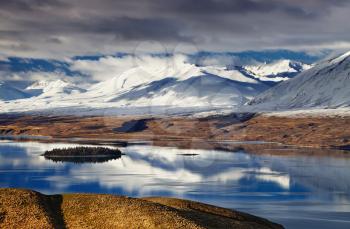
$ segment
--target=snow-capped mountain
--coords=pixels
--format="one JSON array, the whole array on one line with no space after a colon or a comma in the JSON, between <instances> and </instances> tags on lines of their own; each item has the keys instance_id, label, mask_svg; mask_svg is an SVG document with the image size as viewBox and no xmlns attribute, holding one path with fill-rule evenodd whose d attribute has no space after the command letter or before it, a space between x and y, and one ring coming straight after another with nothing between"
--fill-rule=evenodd
<instances>
[{"instance_id":1,"label":"snow-capped mountain","mask_svg":"<svg viewBox=\"0 0 350 229\"><path fill-rule=\"evenodd\" d=\"M75 108L68 111L74 112L74 109L117 109L123 107L148 107L152 109L159 106L177 108L186 108L196 110L200 107L205 107L208 109L214 109L218 107L232 107L240 105L248 101L261 92L267 90L269 86L260 81L248 77L236 70L228 70L223 67L203 67L188 63L184 63L175 67L163 68L159 66L149 69L139 66L128 70L120 75L106 81L95 84L85 90L79 88L61 80L50 82L37 82L26 88L26 92L41 91L29 99L18 100L14 103L3 104L4 108L8 111L45 110Z\"/></svg>"},{"instance_id":2,"label":"snow-capped mountain","mask_svg":"<svg viewBox=\"0 0 350 229\"><path fill-rule=\"evenodd\" d=\"M114 77L108 80L104 81L92 86L88 91L93 91L93 93L111 94L115 93L119 91L127 90L140 85L149 83L155 81L161 80L168 77L174 77L180 80L188 78L192 76L201 75L201 70L197 67L192 64L185 62L185 57L181 56L175 59L175 63L171 65L164 60L151 61L146 59L139 62L137 67L133 67Z\"/></svg>"},{"instance_id":3,"label":"snow-capped mountain","mask_svg":"<svg viewBox=\"0 0 350 229\"><path fill-rule=\"evenodd\" d=\"M122 74L104 82L92 86L86 94L89 98L99 97L103 97L105 102L112 102L124 106L183 106L188 107L193 106L232 106L240 104L252 98L270 87L257 80L248 77L236 70L228 70L222 67L202 67L184 62L179 62L174 66L166 68L161 66L147 67L141 66L128 70Z\"/></svg>"},{"instance_id":4,"label":"snow-capped mountain","mask_svg":"<svg viewBox=\"0 0 350 229\"><path fill-rule=\"evenodd\" d=\"M293 77L302 72L311 68L312 66L310 65L295 61L287 60L281 60L270 63L266 64L267 63L261 64L244 66L243 69L246 73L253 76L253 77L262 81L267 81L278 82L285 81Z\"/></svg>"},{"instance_id":5,"label":"snow-capped mountain","mask_svg":"<svg viewBox=\"0 0 350 229\"><path fill-rule=\"evenodd\" d=\"M38 81L27 87L25 91L33 95L33 96L46 97L53 97L58 95L62 95L60 96L75 94L84 92L87 91L74 85L68 82L61 80L52 80L54 81L46 80L41 80L43 81Z\"/></svg>"},{"instance_id":6,"label":"snow-capped mountain","mask_svg":"<svg viewBox=\"0 0 350 229\"><path fill-rule=\"evenodd\" d=\"M47 80L34 82L22 91L29 95L13 102L0 104L4 110L14 112L52 110L64 109L73 113L77 110L91 110L133 108L141 107L153 109L155 107L170 107L176 110L197 110L201 108L216 110L223 108L235 109L249 101L259 94L271 88L272 84L245 72L240 68L231 68L220 66L201 66L187 61L186 57L180 55L168 59L163 57L141 58L136 65L132 65L114 76L104 81L93 84L84 89L64 80L51 81ZM282 72L282 70L270 71L269 75ZM281 67L279 69L286 69Z\"/></svg>"},{"instance_id":7,"label":"snow-capped mountain","mask_svg":"<svg viewBox=\"0 0 350 229\"><path fill-rule=\"evenodd\" d=\"M21 99L29 97L30 95L19 89L14 87L9 84L5 82L1 82L0 80L0 101L7 101Z\"/></svg>"},{"instance_id":8,"label":"snow-capped mountain","mask_svg":"<svg viewBox=\"0 0 350 229\"><path fill-rule=\"evenodd\" d=\"M126 91L109 100L111 102L116 102L129 105L136 104L144 106L150 105L159 106L183 106L187 107L204 106L228 106L241 105L249 99L254 97L258 93L265 90L267 86L257 83L241 83L215 75L209 74L203 74L205 75L196 76L183 80L179 80L171 77L134 87L132 90Z\"/></svg>"},{"instance_id":9,"label":"snow-capped mountain","mask_svg":"<svg viewBox=\"0 0 350 229\"><path fill-rule=\"evenodd\" d=\"M321 62L310 69L302 73L290 80L281 83L263 93L250 102L250 104L264 109L280 110L284 109L303 108L313 108L317 107L324 108L335 108L345 106L350 106L350 51L336 58Z\"/></svg>"}]
</instances>

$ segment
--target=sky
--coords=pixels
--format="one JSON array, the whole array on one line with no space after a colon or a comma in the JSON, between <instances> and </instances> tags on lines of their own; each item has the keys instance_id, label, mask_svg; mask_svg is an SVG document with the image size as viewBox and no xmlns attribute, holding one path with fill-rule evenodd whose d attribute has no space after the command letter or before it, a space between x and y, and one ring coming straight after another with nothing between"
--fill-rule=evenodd
<instances>
[{"instance_id":1,"label":"sky","mask_svg":"<svg viewBox=\"0 0 350 229\"><path fill-rule=\"evenodd\" d=\"M342 50L350 50L350 25L349 21L350 9L350 1L346 0L169 0L93 0L0 0L0 60L5 60L9 57L66 59L75 56L94 55L98 54L107 55L119 52L124 52L138 54L146 52L163 53L210 51L220 52L275 49L304 50L311 53L316 53L323 49Z\"/></svg>"}]
</instances>

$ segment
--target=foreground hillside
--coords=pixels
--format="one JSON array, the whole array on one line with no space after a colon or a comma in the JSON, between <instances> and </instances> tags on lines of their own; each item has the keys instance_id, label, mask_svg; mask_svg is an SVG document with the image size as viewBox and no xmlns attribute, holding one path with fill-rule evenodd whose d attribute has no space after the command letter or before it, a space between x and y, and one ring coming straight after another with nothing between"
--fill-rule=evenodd
<instances>
[{"instance_id":1,"label":"foreground hillside","mask_svg":"<svg viewBox=\"0 0 350 229\"><path fill-rule=\"evenodd\" d=\"M152 198L138 199L119 196L105 195L72 194L47 196L37 192L27 190L11 189L0 189L0 228L221 228L254 229L283 228L282 226L254 216L227 209L185 200L166 198Z\"/></svg>"}]
</instances>

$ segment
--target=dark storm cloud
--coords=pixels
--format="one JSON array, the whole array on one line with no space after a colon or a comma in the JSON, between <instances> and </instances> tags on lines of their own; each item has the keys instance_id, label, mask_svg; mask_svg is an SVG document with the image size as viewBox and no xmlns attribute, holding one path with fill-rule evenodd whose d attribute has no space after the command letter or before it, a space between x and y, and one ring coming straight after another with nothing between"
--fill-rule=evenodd
<instances>
[{"instance_id":1,"label":"dark storm cloud","mask_svg":"<svg viewBox=\"0 0 350 229\"><path fill-rule=\"evenodd\" d=\"M4 10L11 10L19 12L24 11L37 11L46 8L65 8L69 5L67 3L57 0L12 0L8 1L4 0L2 1L1 2L1 8Z\"/></svg>"},{"instance_id":2,"label":"dark storm cloud","mask_svg":"<svg viewBox=\"0 0 350 229\"><path fill-rule=\"evenodd\" d=\"M174 10L181 12L186 12L192 14L243 14L255 12L256 13L267 13L272 11L279 10L283 11L293 16L309 16L312 15L297 7L288 5L281 1L258 1L248 0L244 1L238 0L225 1L205 0L201 1L193 0L185 1L187 0L181 0L179 1L173 1Z\"/></svg>"},{"instance_id":3,"label":"dark storm cloud","mask_svg":"<svg viewBox=\"0 0 350 229\"><path fill-rule=\"evenodd\" d=\"M295 0L186 0L168 1L156 0L157 3L155 8L179 14L187 13L196 15L201 14L211 15L226 14L237 14L260 13L267 13L275 11L279 11L289 16L300 17L321 16L333 7L346 5L349 1L345 0L307 0L303 1Z\"/></svg>"},{"instance_id":4,"label":"dark storm cloud","mask_svg":"<svg viewBox=\"0 0 350 229\"><path fill-rule=\"evenodd\" d=\"M328 47L346 46L350 35L350 26L347 22L350 9L349 0L175 0L128 0L124 1L108 0L10 0L0 0L0 55L50 56L77 55L132 50L138 42L154 40L166 45L175 45L179 43L188 43L196 45L200 50L213 50L232 51L240 49L286 48Z\"/></svg>"},{"instance_id":5,"label":"dark storm cloud","mask_svg":"<svg viewBox=\"0 0 350 229\"><path fill-rule=\"evenodd\" d=\"M68 22L64 20L51 24L44 23L41 21L28 21L24 20L18 23L19 24L26 28L33 28L29 31L25 30L25 32L44 32L54 34L58 33L63 35L70 34L80 34L114 35L119 40L142 40L146 39L150 40L171 41L190 41L190 37L180 35L181 25L172 20L157 18L147 18L143 19L124 17L113 17L113 16L106 18L98 16L93 18L89 17L76 19L73 19ZM64 43L57 38L53 38L51 41L59 43Z\"/></svg>"}]
</instances>

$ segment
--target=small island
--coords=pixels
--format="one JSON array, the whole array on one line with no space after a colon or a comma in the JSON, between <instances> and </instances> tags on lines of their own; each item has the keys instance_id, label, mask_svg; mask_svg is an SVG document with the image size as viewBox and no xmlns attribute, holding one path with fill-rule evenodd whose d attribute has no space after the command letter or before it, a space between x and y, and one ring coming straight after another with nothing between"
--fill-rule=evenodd
<instances>
[{"instance_id":1,"label":"small island","mask_svg":"<svg viewBox=\"0 0 350 229\"><path fill-rule=\"evenodd\" d=\"M82 146L80 147L64 148L47 151L42 155L47 159L57 162L64 162L85 163L98 163L120 158L122 155L121 151L118 149L109 148L105 147L84 147Z\"/></svg>"}]
</instances>

